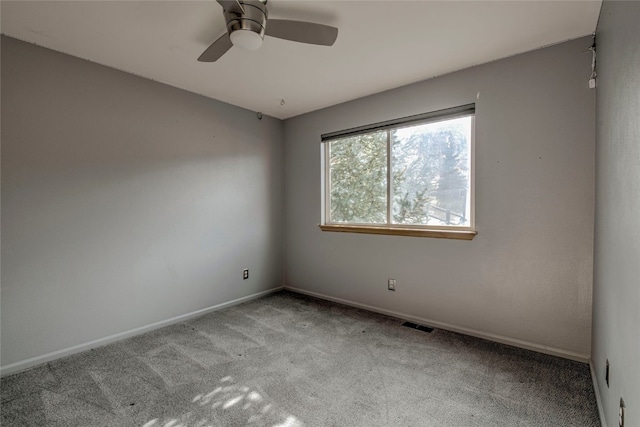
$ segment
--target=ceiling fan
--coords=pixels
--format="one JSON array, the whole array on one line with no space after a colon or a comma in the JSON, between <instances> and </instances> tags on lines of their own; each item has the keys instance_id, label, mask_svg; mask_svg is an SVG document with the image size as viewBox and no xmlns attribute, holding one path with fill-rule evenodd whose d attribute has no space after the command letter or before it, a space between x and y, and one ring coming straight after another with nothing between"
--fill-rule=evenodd
<instances>
[{"instance_id":1,"label":"ceiling fan","mask_svg":"<svg viewBox=\"0 0 640 427\"><path fill-rule=\"evenodd\" d=\"M221 57L234 45L249 50L256 50L261 46L264 35L303 43L328 46L333 45L337 37L338 29L330 26L302 21L275 19L268 19L267 6L267 0L217 0L222 7L226 23L227 31L208 47L197 60L201 62L215 62Z\"/></svg>"}]
</instances>

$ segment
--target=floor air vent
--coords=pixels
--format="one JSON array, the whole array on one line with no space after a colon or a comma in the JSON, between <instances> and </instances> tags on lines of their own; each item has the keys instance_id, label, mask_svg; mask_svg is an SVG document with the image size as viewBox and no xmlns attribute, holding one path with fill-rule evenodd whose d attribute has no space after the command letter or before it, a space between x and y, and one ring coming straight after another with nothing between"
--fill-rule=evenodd
<instances>
[{"instance_id":1,"label":"floor air vent","mask_svg":"<svg viewBox=\"0 0 640 427\"><path fill-rule=\"evenodd\" d=\"M403 326L410 327L410 328L419 330L424 332L431 333L433 330L433 328L416 324L411 322L405 322L401 325Z\"/></svg>"}]
</instances>

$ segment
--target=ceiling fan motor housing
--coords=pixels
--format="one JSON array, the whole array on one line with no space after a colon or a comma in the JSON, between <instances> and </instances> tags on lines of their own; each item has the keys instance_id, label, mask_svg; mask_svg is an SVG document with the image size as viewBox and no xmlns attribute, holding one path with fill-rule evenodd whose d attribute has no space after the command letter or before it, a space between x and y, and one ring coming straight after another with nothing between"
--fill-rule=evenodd
<instances>
[{"instance_id":1,"label":"ceiling fan motor housing","mask_svg":"<svg viewBox=\"0 0 640 427\"><path fill-rule=\"evenodd\" d=\"M227 30L230 36L235 32L239 30L247 30L259 35L262 40L264 38L267 18L267 13L266 4L260 1L254 0L246 0L248 1L238 0L236 7L224 8L224 16L227 23Z\"/></svg>"}]
</instances>

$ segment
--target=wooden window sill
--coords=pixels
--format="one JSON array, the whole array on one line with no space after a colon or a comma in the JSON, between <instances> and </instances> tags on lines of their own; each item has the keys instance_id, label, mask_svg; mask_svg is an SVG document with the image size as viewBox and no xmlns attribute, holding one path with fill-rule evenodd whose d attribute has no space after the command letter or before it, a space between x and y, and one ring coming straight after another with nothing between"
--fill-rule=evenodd
<instances>
[{"instance_id":1,"label":"wooden window sill","mask_svg":"<svg viewBox=\"0 0 640 427\"><path fill-rule=\"evenodd\" d=\"M322 231L355 233L406 236L423 237L468 240L472 240L476 235L478 231L470 230L453 230L449 229L443 230L416 228L397 228L381 226L364 226L342 225L321 225L318 226Z\"/></svg>"}]
</instances>

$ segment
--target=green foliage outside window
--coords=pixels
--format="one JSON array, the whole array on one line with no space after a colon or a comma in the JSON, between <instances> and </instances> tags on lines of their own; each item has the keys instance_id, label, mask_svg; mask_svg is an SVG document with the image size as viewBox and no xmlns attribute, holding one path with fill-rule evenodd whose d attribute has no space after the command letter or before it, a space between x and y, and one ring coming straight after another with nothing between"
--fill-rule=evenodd
<instances>
[{"instance_id":1,"label":"green foliage outside window","mask_svg":"<svg viewBox=\"0 0 640 427\"><path fill-rule=\"evenodd\" d=\"M470 156L470 140L472 117L459 118L397 129L385 130L331 141L329 153L330 222L340 223L469 226ZM388 144L391 152L391 219L387 220L387 166Z\"/></svg>"},{"instance_id":2,"label":"green foliage outside window","mask_svg":"<svg viewBox=\"0 0 640 427\"><path fill-rule=\"evenodd\" d=\"M330 160L331 203L331 220L335 222L356 223L386 223L387 171L387 136L386 131L374 133L338 140L331 143Z\"/></svg>"}]
</instances>

